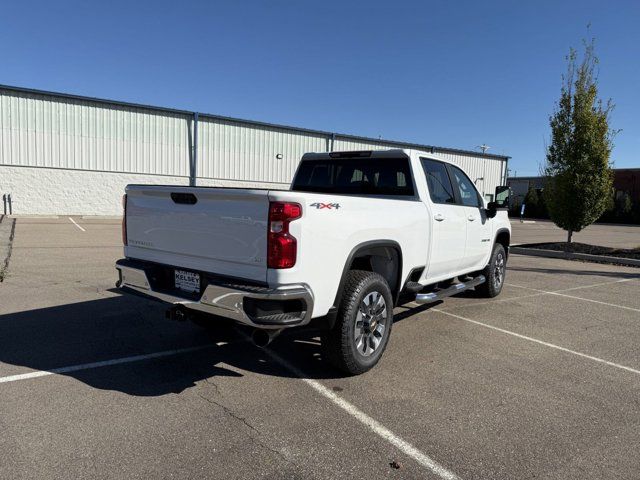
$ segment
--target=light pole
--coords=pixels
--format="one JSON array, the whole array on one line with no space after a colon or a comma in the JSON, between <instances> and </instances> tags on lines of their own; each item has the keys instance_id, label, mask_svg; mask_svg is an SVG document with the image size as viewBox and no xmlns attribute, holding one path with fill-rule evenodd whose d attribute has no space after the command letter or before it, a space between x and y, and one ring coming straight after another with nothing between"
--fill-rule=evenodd
<instances>
[{"instance_id":1,"label":"light pole","mask_svg":"<svg viewBox=\"0 0 640 480\"><path fill-rule=\"evenodd\" d=\"M483 184L483 188L482 186L483 192L482 191L483 198L484 198L486 194L485 189L485 185L484 178L486 175L486 165L483 161L483 178L482 176ZM483 143L482 145L478 145L477 148L481 149L483 154L485 154L487 150L491 148L491 147Z\"/></svg>"}]
</instances>

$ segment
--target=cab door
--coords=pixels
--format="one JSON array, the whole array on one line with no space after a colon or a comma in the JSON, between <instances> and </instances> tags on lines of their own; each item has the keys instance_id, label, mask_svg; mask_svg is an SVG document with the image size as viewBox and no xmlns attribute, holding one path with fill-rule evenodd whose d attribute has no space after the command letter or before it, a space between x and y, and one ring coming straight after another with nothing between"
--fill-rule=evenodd
<instances>
[{"instance_id":1,"label":"cab door","mask_svg":"<svg viewBox=\"0 0 640 480\"><path fill-rule=\"evenodd\" d=\"M492 221L487 217L482 198L469 177L458 167L448 164L448 169L453 185L457 203L464 212L466 227L466 245L464 257L460 264L460 270L483 269L492 247Z\"/></svg>"},{"instance_id":2,"label":"cab door","mask_svg":"<svg viewBox=\"0 0 640 480\"><path fill-rule=\"evenodd\" d=\"M457 203L454 188L445 163L427 158L420 158L425 175L431 201L431 249L426 277L437 281L457 272L464 257L466 240L467 216L466 209Z\"/></svg>"}]
</instances>

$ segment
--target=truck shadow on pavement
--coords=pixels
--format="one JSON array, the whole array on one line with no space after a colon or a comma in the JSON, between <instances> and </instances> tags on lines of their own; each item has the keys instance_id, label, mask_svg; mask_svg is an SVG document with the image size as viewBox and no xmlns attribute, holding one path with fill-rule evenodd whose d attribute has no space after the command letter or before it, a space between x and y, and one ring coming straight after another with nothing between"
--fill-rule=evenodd
<instances>
[{"instance_id":1,"label":"truck shadow on pavement","mask_svg":"<svg viewBox=\"0 0 640 480\"><path fill-rule=\"evenodd\" d=\"M25 369L47 371L66 367L206 345L200 350L68 372L55 373L73 378L97 389L111 390L137 396L155 396L181 392L201 381L218 376L242 377L244 371L279 377L296 377L293 373L278 363L265 351L254 346L240 330L227 324L222 324L220 328L202 328L188 322L175 322L165 319L165 308L160 304L140 298L128 296L115 296L106 298L15 313L0 315L0 377L26 373ZM300 369L311 378L338 378L344 375L322 362L317 330L301 329L283 333L268 347L286 361ZM42 379L28 379L23 382L47 381ZM7 369L7 365L25 367Z\"/></svg>"}]
</instances>

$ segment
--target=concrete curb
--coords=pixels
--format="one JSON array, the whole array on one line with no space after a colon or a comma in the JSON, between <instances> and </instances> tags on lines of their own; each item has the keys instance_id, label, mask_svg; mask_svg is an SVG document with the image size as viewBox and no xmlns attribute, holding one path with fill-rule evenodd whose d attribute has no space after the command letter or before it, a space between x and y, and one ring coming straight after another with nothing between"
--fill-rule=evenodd
<instances>
[{"instance_id":1,"label":"concrete curb","mask_svg":"<svg viewBox=\"0 0 640 480\"><path fill-rule=\"evenodd\" d=\"M526 248L519 246L512 246L509 250L510 253L524 255L551 258L558 258L563 259L588 261L596 263L605 263L636 267L640 267L640 260L636 259L625 258L599 255L595 255L579 253L573 253L549 250Z\"/></svg>"},{"instance_id":2,"label":"concrete curb","mask_svg":"<svg viewBox=\"0 0 640 480\"><path fill-rule=\"evenodd\" d=\"M9 218L18 219L56 219L60 218L61 217L57 215L53 215L23 214L14 214L9 216Z\"/></svg>"}]
</instances>

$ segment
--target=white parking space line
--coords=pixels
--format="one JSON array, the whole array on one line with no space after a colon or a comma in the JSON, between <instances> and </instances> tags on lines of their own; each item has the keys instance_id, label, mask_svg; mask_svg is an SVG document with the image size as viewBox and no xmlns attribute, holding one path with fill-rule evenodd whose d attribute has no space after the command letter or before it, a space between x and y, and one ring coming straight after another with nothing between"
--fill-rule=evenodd
<instances>
[{"instance_id":1,"label":"white parking space line","mask_svg":"<svg viewBox=\"0 0 640 480\"><path fill-rule=\"evenodd\" d=\"M360 410L355 406L346 400L342 398L316 380L310 379L300 370L269 349L263 350L275 361L293 373L318 393L339 407L384 440L395 447L407 456L413 459L419 464L441 478L449 480L459 480L458 476L409 443L398 436L379 422Z\"/></svg>"},{"instance_id":2,"label":"white parking space line","mask_svg":"<svg viewBox=\"0 0 640 480\"><path fill-rule=\"evenodd\" d=\"M631 281L640 279L640 276L636 278L627 278L614 281L603 282L601 283L589 285L573 287L571 288L563 289L556 291L556 293L561 292L565 292L577 290L582 289L594 288L594 287L610 285L619 283L623 283Z\"/></svg>"},{"instance_id":3,"label":"white parking space line","mask_svg":"<svg viewBox=\"0 0 640 480\"><path fill-rule=\"evenodd\" d=\"M86 231L83 227L78 224L70 217L67 218L79 229L84 232L86 232Z\"/></svg>"},{"instance_id":4,"label":"white parking space line","mask_svg":"<svg viewBox=\"0 0 640 480\"><path fill-rule=\"evenodd\" d=\"M535 297L545 295L545 293L540 292L536 293L506 298L496 298L486 301L469 303L458 305L446 306L445 309L449 310L468 307L474 307L482 305L495 304L495 303L506 302ZM410 304L416 306L416 307L421 305L414 302L410 302Z\"/></svg>"},{"instance_id":5,"label":"white parking space line","mask_svg":"<svg viewBox=\"0 0 640 480\"><path fill-rule=\"evenodd\" d=\"M596 300L587 298L579 297L562 293L560 293L566 290L553 291L549 291L528 287L513 284L505 283L505 285L517 288L520 288L539 292L540 294L544 294L558 296L589 302L612 307L623 309L640 313L640 309ZM598 285L591 285L594 286L600 286ZM565 291L571 290L570 288ZM613 283L619 283L618 281ZM587 288L586 286L583 288Z\"/></svg>"},{"instance_id":6,"label":"white parking space line","mask_svg":"<svg viewBox=\"0 0 640 480\"><path fill-rule=\"evenodd\" d=\"M469 304L446 306L441 310L450 310L474 306L493 304L501 302L508 302L550 294L565 296L578 299L589 300L581 297L574 297L562 294L564 292L582 289L586 289L595 287L627 282L640 279L640 277L637 278L630 278L619 280L587 285L558 290L553 292L517 285L505 283L508 286L534 291L537 293L506 298L495 298L491 300ZM410 302L411 305L420 306L414 302ZM615 306L622 308L632 308L616 305ZM612 306L610 303L606 305Z\"/></svg>"},{"instance_id":7,"label":"white parking space line","mask_svg":"<svg viewBox=\"0 0 640 480\"><path fill-rule=\"evenodd\" d=\"M599 301L597 300L580 297L565 294L556 292L547 292L552 295L575 299L612 307L623 309L640 313L640 309L611 303Z\"/></svg>"},{"instance_id":8,"label":"white parking space line","mask_svg":"<svg viewBox=\"0 0 640 480\"><path fill-rule=\"evenodd\" d=\"M453 317L457 319L509 335L541 345L594 361L603 364L640 375L640 370L635 369L630 367L606 360L580 352L573 350L554 344L531 337L501 328L475 320L454 314L450 312L434 308L431 309L431 310Z\"/></svg>"},{"instance_id":9,"label":"white parking space line","mask_svg":"<svg viewBox=\"0 0 640 480\"><path fill-rule=\"evenodd\" d=\"M180 349L163 351L102 361L82 364L45 370L41 370L22 374L0 377L0 383L8 383L56 374L61 374L109 366L137 362L145 360L167 357L201 350L213 347L213 343L199 346Z\"/></svg>"}]
</instances>

